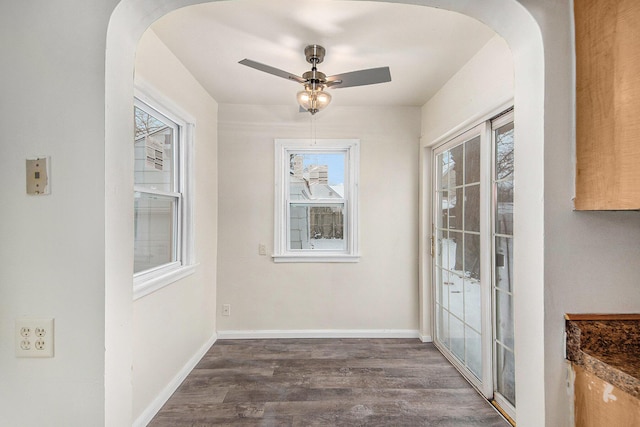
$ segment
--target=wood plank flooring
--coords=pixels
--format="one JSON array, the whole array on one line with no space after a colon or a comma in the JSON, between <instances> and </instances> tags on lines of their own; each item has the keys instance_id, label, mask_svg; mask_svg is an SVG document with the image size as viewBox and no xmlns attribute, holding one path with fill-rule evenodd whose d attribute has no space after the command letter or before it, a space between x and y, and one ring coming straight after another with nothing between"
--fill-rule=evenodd
<instances>
[{"instance_id":1,"label":"wood plank flooring","mask_svg":"<svg viewBox=\"0 0 640 427\"><path fill-rule=\"evenodd\" d=\"M150 423L150 427L261 426L368 426L509 427L508 423L478 394L432 345L413 339L270 339L266 340L218 340Z\"/></svg>"}]
</instances>

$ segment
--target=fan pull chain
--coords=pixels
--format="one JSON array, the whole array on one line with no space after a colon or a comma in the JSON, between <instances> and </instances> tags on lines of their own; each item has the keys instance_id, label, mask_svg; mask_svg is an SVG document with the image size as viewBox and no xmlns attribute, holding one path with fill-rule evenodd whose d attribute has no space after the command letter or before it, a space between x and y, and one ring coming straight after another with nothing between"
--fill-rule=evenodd
<instances>
[{"instance_id":1,"label":"fan pull chain","mask_svg":"<svg viewBox=\"0 0 640 427\"><path fill-rule=\"evenodd\" d=\"M317 133L316 135L317 128L316 123L316 119L315 115L311 115L311 134L310 138L313 144L313 145L317 145Z\"/></svg>"}]
</instances>

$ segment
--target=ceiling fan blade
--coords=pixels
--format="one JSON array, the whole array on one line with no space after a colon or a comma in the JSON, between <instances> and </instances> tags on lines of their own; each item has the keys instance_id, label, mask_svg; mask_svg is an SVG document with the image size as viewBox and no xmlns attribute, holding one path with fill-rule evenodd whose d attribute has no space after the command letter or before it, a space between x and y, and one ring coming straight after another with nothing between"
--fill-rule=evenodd
<instances>
[{"instance_id":1,"label":"ceiling fan blade","mask_svg":"<svg viewBox=\"0 0 640 427\"><path fill-rule=\"evenodd\" d=\"M274 75L301 83L305 83L307 81L301 77L291 73L248 59L244 59L238 62L246 66Z\"/></svg>"},{"instance_id":2,"label":"ceiling fan blade","mask_svg":"<svg viewBox=\"0 0 640 427\"><path fill-rule=\"evenodd\" d=\"M374 84L383 83L391 81L391 77L389 67L380 67L376 68L354 71L327 77L327 86L333 88L342 88Z\"/></svg>"}]
</instances>

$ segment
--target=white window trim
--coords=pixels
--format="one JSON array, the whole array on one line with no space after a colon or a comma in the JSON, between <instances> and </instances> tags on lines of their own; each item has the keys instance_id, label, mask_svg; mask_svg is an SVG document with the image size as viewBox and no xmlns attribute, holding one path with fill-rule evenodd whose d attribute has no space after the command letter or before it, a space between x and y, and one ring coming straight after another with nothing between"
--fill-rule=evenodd
<instances>
[{"instance_id":1,"label":"white window trim","mask_svg":"<svg viewBox=\"0 0 640 427\"><path fill-rule=\"evenodd\" d=\"M360 258L358 224L359 220L358 211L359 144L359 139L323 139L319 140L303 139L275 139L275 192L274 215L274 252L272 256L274 262L310 262L339 263L358 262ZM313 152L347 150L348 174L345 185L348 192L348 197L346 201L347 212L346 219L346 237L347 249L343 251L299 251L293 252L288 249L287 235L288 189L287 185L289 172L289 150Z\"/></svg>"},{"instance_id":2,"label":"white window trim","mask_svg":"<svg viewBox=\"0 0 640 427\"><path fill-rule=\"evenodd\" d=\"M195 119L187 113L173 101L142 79L136 79L134 94L135 98L150 106L180 126L179 139L180 176L182 200L182 208L179 214L181 233L179 237L179 245L180 261L166 264L133 275L133 301L141 298L194 273L198 264L195 257L194 208L194 166Z\"/></svg>"}]
</instances>

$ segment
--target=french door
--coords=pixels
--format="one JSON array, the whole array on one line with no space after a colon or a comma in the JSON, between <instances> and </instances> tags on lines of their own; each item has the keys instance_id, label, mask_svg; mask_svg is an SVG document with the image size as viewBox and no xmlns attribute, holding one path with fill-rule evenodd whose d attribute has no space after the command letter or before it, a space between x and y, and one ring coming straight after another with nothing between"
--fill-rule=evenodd
<instances>
[{"instance_id":1,"label":"french door","mask_svg":"<svg viewBox=\"0 0 640 427\"><path fill-rule=\"evenodd\" d=\"M433 341L445 355L486 398L494 400L508 416L515 417L515 391L512 265L513 239L513 116L511 112L480 124L434 149L433 211L433 268L435 328Z\"/></svg>"}]
</instances>

